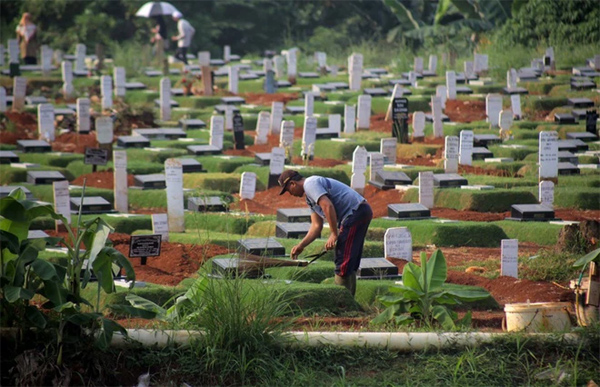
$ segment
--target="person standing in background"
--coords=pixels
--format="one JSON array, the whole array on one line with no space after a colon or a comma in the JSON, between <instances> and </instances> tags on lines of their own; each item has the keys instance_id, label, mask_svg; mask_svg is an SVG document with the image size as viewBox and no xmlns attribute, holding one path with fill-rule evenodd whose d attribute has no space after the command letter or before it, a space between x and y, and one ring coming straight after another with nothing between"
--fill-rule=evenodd
<instances>
[{"instance_id":1,"label":"person standing in background","mask_svg":"<svg viewBox=\"0 0 600 387\"><path fill-rule=\"evenodd\" d=\"M173 20L177 22L178 35L172 37L172 41L177 41L177 49L175 55L175 57L187 65L188 64L187 57L187 51L191 43L193 37L195 33L195 30L188 21L182 18L182 14L177 11L172 14Z\"/></svg>"},{"instance_id":2,"label":"person standing in background","mask_svg":"<svg viewBox=\"0 0 600 387\"><path fill-rule=\"evenodd\" d=\"M159 65L161 65L164 57L164 53L169 47L169 42L167 32L167 26L165 21L162 15L157 15L159 16L155 16L156 23L155 27L151 28L152 36L150 42L154 44L153 49L153 55L156 59Z\"/></svg>"},{"instance_id":3,"label":"person standing in background","mask_svg":"<svg viewBox=\"0 0 600 387\"><path fill-rule=\"evenodd\" d=\"M38 50L37 37L37 27L32 22L30 13L24 13L16 29L17 39L19 43L21 56L23 59L25 65L33 65L37 64L37 54Z\"/></svg>"}]
</instances>

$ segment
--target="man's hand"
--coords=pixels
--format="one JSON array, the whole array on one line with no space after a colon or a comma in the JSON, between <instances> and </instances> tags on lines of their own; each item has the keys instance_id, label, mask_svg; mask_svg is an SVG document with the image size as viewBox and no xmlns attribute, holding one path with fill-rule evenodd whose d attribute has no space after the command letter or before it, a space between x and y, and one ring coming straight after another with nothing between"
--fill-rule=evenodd
<instances>
[{"instance_id":1,"label":"man's hand","mask_svg":"<svg viewBox=\"0 0 600 387\"><path fill-rule=\"evenodd\" d=\"M172 39L172 41L177 41L178 40L178 36L174 36L170 39Z\"/></svg>"},{"instance_id":2,"label":"man's hand","mask_svg":"<svg viewBox=\"0 0 600 387\"><path fill-rule=\"evenodd\" d=\"M305 248L300 245L295 245L291 250L291 256L292 260L296 260L297 259L299 254L301 254L304 249Z\"/></svg>"},{"instance_id":3,"label":"man's hand","mask_svg":"<svg viewBox=\"0 0 600 387\"><path fill-rule=\"evenodd\" d=\"M329 237L327 241L325 246L326 250L331 250L335 248L337 241L337 235L334 235L332 232Z\"/></svg>"}]
</instances>

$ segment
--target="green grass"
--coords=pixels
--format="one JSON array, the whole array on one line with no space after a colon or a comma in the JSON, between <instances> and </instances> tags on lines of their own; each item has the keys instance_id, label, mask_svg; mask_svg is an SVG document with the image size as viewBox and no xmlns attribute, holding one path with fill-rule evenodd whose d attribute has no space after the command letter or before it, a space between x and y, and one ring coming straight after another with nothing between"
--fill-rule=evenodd
<instances>
[{"instance_id":1,"label":"green grass","mask_svg":"<svg viewBox=\"0 0 600 387\"><path fill-rule=\"evenodd\" d=\"M434 192L434 203L436 207L451 208L458 210L465 210L483 212L502 212L509 211L513 204L532 204L537 203L537 199L532 193L525 190L505 189L482 190L444 189L436 189ZM418 190L412 189L405 193L403 200L413 202L418 202Z\"/></svg>"},{"instance_id":2,"label":"green grass","mask_svg":"<svg viewBox=\"0 0 600 387\"><path fill-rule=\"evenodd\" d=\"M523 222L506 220L504 221L492 222L496 225L501 228L509 239L517 239L521 242L532 242L539 245L546 246L555 245L557 242L559 232L563 226L559 225L555 225L544 222Z\"/></svg>"},{"instance_id":3,"label":"green grass","mask_svg":"<svg viewBox=\"0 0 600 387\"><path fill-rule=\"evenodd\" d=\"M414 245L429 245L433 244L439 247L459 246L482 247L499 247L501 239L507 239L506 234L496 224L481 222L463 222L443 224L428 220L414 221L400 221L380 219L374 219L371 224L372 227L381 227L385 228L394 227L407 227L411 233Z\"/></svg>"}]
</instances>

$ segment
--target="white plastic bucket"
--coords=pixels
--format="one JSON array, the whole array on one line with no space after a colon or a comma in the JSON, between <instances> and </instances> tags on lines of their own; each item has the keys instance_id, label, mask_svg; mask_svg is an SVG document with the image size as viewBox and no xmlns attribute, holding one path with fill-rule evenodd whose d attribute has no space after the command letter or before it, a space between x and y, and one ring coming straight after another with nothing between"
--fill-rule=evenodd
<instances>
[{"instance_id":1,"label":"white plastic bucket","mask_svg":"<svg viewBox=\"0 0 600 387\"><path fill-rule=\"evenodd\" d=\"M546 332L552 332L569 330L571 326L570 311L572 304L564 302L541 302L537 303L523 303L507 304L504 309L506 317L506 327L507 331Z\"/></svg>"}]
</instances>

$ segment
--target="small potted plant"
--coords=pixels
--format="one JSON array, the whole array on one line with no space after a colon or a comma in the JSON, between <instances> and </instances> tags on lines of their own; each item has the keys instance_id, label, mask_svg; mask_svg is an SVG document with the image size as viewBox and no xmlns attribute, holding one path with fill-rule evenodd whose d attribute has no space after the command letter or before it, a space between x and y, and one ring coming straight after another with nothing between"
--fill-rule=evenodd
<instances>
[{"instance_id":1,"label":"small potted plant","mask_svg":"<svg viewBox=\"0 0 600 387\"><path fill-rule=\"evenodd\" d=\"M184 70L182 73L182 78L180 81L181 87L182 85L184 95L187 96L191 95L194 87L195 81L199 79L199 77L193 74L188 70Z\"/></svg>"}]
</instances>

